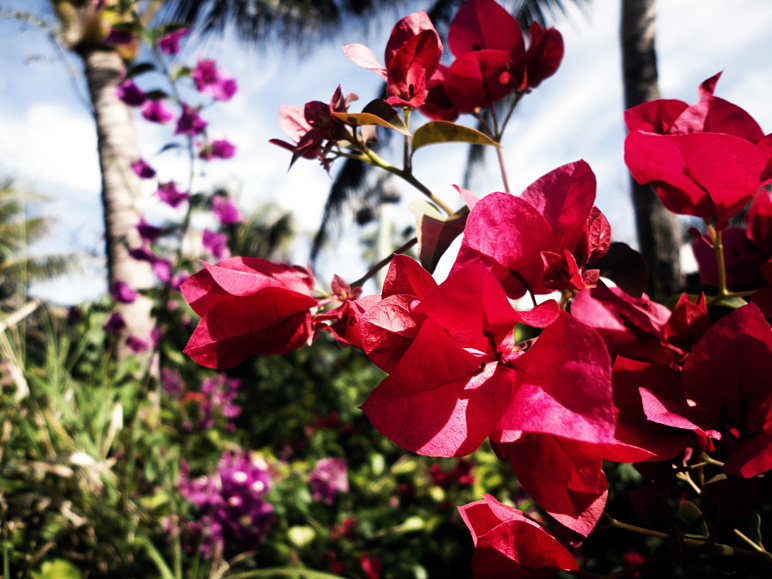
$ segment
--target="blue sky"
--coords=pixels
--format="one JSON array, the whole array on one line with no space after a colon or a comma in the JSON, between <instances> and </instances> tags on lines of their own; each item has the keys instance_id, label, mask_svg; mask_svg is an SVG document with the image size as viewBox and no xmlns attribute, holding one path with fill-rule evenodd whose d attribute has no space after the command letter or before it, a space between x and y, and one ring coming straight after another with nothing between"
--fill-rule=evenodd
<instances>
[{"instance_id":1,"label":"blue sky","mask_svg":"<svg viewBox=\"0 0 772 579\"><path fill-rule=\"evenodd\" d=\"M316 163L300 161L287 173L289 153L267 143L270 138L284 138L278 123L278 106L329 99L337 85L361 97L352 107L355 111L375 96L381 80L345 59L339 45L364 41L380 57L394 19L366 36L351 26L337 40L301 56L278 48L248 52L231 39L189 43L180 58L193 66L199 55L218 59L226 71L238 79L240 90L233 100L205 112L213 138L225 136L239 147L234 159L209 165L196 190L224 183L235 189L245 210L270 200L294 211L300 230L310 235L318 224L331 180ZM83 90L76 58L68 58L75 74L71 75L43 31L6 20L0 22L0 175L13 177L28 187L54 199L41 209L59 220L51 238L38 249L67 248L85 253L101 254L100 184L93 122L79 95ZM622 151L624 136L618 2L596 0L585 14L575 10L553 24L564 34L566 54L559 72L520 103L503 142L512 192L519 191L543 174L560 165L583 158L592 166L598 181L597 205L609 217L615 239L634 243L633 221ZM736 0L730 4L720 0L659 1L657 45L661 96L695 102L698 83L723 69L716 94L745 108L767 132L772 132L772 70L768 34L772 19L772 3L767 0ZM450 185L461 182L466 151L461 145L442 145L415 154L417 176L451 204L462 204ZM88 274L35 288L40 295L66 304L98 297L104 290L100 258L90 258ZM160 169L160 178L185 180L185 161L172 155L152 156L171 135L172 129L150 125L137 117L141 152ZM357 230L349 224L336 251L320 261L318 274L326 283L335 272L351 280L363 274ZM471 187L480 196L502 188L493 157ZM158 220L170 214L152 198L152 186L146 190L148 217ZM307 257L307 235L301 235L292 258L302 263ZM44 2L0 2L0 8L40 9ZM400 225L409 222L410 214L401 206L397 212ZM419 195L403 187L404 206ZM454 256L449 254L438 269L440 276Z\"/></svg>"}]
</instances>

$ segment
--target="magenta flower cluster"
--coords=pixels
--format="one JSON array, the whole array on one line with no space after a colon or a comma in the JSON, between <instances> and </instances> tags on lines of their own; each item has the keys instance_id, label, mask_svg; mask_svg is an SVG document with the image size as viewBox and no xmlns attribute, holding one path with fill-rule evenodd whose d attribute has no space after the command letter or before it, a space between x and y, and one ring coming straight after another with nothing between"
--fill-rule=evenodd
<instances>
[{"instance_id":1,"label":"magenta flower cluster","mask_svg":"<svg viewBox=\"0 0 772 579\"><path fill-rule=\"evenodd\" d=\"M269 531L275 518L273 506L264 498L272 483L266 462L244 451L225 453L221 458L216 473L191 479L189 466L183 461L178 488L181 494L197 511L197 518L185 524L188 534L187 550L200 549L204 558L211 559L221 557L229 553L253 549L261 543Z\"/></svg>"},{"instance_id":2,"label":"magenta flower cluster","mask_svg":"<svg viewBox=\"0 0 772 579\"><path fill-rule=\"evenodd\" d=\"M337 494L349 492L349 485L345 460L336 458L323 458L318 461L309 476L309 484L311 488L312 498L316 501L321 501L328 505L332 505L334 499Z\"/></svg>"}]
</instances>

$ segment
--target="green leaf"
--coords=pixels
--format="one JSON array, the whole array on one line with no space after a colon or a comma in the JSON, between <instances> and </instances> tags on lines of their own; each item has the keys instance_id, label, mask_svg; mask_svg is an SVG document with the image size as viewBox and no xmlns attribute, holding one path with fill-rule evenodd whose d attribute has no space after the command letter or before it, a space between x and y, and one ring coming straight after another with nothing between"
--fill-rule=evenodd
<instances>
[{"instance_id":1,"label":"green leaf","mask_svg":"<svg viewBox=\"0 0 772 579\"><path fill-rule=\"evenodd\" d=\"M454 214L447 217L440 213L435 206L424 200L415 200L409 206L409 210L417 217L416 229L419 246L419 260L421 264L429 273L433 272L442 256L456 237L463 232L470 209L465 206Z\"/></svg>"},{"instance_id":2,"label":"green leaf","mask_svg":"<svg viewBox=\"0 0 772 579\"><path fill-rule=\"evenodd\" d=\"M175 579L175 575L151 540L144 536L138 536L136 539L136 543L145 548L148 555L153 561L162 578L163 579Z\"/></svg>"},{"instance_id":3,"label":"green leaf","mask_svg":"<svg viewBox=\"0 0 772 579\"><path fill-rule=\"evenodd\" d=\"M160 90L153 90L146 93L146 99L154 101L161 100L167 98L169 95L165 91L158 89Z\"/></svg>"},{"instance_id":4,"label":"green leaf","mask_svg":"<svg viewBox=\"0 0 772 579\"><path fill-rule=\"evenodd\" d=\"M495 141L481 132L465 126L445 121L433 121L423 125L416 130L412 140L412 151L413 153L420 148L429 145L441 143L456 142L460 142L478 145L489 145L500 147L500 144Z\"/></svg>"},{"instance_id":5,"label":"green leaf","mask_svg":"<svg viewBox=\"0 0 772 579\"><path fill-rule=\"evenodd\" d=\"M742 298L734 296L736 297L727 297L723 298L714 304L712 305L726 307L736 309L746 305L749 303Z\"/></svg>"},{"instance_id":6,"label":"green leaf","mask_svg":"<svg viewBox=\"0 0 772 579\"><path fill-rule=\"evenodd\" d=\"M32 572L31 575L34 579L82 579L82 574L73 564L68 561L61 559L57 559L43 563L39 572Z\"/></svg>"},{"instance_id":7,"label":"green leaf","mask_svg":"<svg viewBox=\"0 0 772 579\"><path fill-rule=\"evenodd\" d=\"M406 136L410 136L408 129L396 110L383 99L375 99L365 106L362 113L349 113L345 112L337 113L333 113L334 117L350 125L355 126L375 125L380 126L394 130Z\"/></svg>"},{"instance_id":8,"label":"green leaf","mask_svg":"<svg viewBox=\"0 0 772 579\"><path fill-rule=\"evenodd\" d=\"M297 526L297 525L290 528L287 533L290 541L297 547L301 548L310 544L316 537L316 532L313 527L307 526Z\"/></svg>"},{"instance_id":9,"label":"green leaf","mask_svg":"<svg viewBox=\"0 0 772 579\"><path fill-rule=\"evenodd\" d=\"M130 66L127 70L125 76L126 79L133 78L149 72L155 71L156 69L155 65L151 63L147 62L143 62Z\"/></svg>"},{"instance_id":10,"label":"green leaf","mask_svg":"<svg viewBox=\"0 0 772 579\"><path fill-rule=\"evenodd\" d=\"M685 525L685 530L693 532L700 536L705 537L709 536L709 530L702 513L699 507L694 503L690 501L682 501L679 505L676 514L676 519Z\"/></svg>"}]
</instances>

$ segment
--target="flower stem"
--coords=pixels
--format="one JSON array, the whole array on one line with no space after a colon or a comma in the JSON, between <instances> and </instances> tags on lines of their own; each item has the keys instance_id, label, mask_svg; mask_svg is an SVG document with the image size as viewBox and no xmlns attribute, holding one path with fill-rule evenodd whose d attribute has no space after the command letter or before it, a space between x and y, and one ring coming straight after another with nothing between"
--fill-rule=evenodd
<instances>
[{"instance_id":1,"label":"flower stem","mask_svg":"<svg viewBox=\"0 0 772 579\"><path fill-rule=\"evenodd\" d=\"M399 177L410 184L430 199L434 203L438 206L448 215L452 215L454 212L451 208L433 194L428 188L415 178L409 168L401 169L395 167L379 157L375 152L366 147L362 152L362 156L360 158L386 171Z\"/></svg>"},{"instance_id":2,"label":"flower stem","mask_svg":"<svg viewBox=\"0 0 772 579\"><path fill-rule=\"evenodd\" d=\"M351 288L359 287L372 277L381 269L390 263L395 255L404 253L412 247L417 244L418 240L416 236L398 248L391 254L380 261L374 266L363 276L350 284Z\"/></svg>"}]
</instances>

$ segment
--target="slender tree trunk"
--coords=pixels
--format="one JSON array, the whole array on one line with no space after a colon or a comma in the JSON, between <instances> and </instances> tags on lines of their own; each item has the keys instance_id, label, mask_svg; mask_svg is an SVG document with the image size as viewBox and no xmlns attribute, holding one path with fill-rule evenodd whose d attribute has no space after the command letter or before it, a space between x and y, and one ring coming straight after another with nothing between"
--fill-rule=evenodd
<instances>
[{"instance_id":1,"label":"slender tree trunk","mask_svg":"<svg viewBox=\"0 0 772 579\"><path fill-rule=\"evenodd\" d=\"M683 288L680 270L679 253L681 242L680 229L674 215L666 209L650 185L640 185L631 178L631 186L640 251L647 263L647 293L660 302ZM621 33L625 106L629 108L659 98L655 45L655 0L622 0Z\"/></svg>"},{"instance_id":2,"label":"slender tree trunk","mask_svg":"<svg viewBox=\"0 0 772 579\"><path fill-rule=\"evenodd\" d=\"M115 90L124 73L123 61L116 51L102 47L78 47L77 51L82 58L97 128L99 157L102 179L102 196L108 276L109 284L121 280L137 290L153 287L155 277L148 262L134 260L128 253L129 249L141 246L142 242L135 227L140 220L141 188L139 179L130 168L130 164L139 158L131 109L117 98ZM152 300L140 295L133 304L115 304L126 321L128 333L148 341L154 324L151 315ZM118 352L119 359L128 355L130 351L123 342Z\"/></svg>"}]
</instances>

